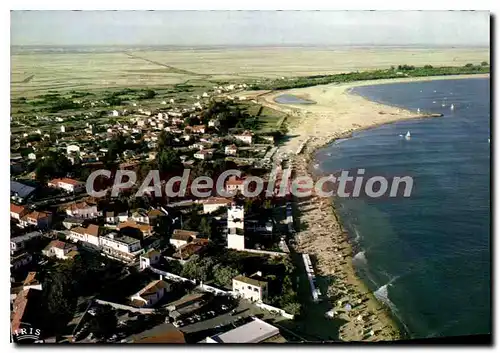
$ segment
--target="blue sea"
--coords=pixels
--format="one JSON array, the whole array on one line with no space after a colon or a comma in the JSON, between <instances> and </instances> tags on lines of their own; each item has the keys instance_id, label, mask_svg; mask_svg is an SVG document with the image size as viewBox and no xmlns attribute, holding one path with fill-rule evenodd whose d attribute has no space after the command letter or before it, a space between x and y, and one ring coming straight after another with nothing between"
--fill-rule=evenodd
<instances>
[{"instance_id":1,"label":"blue sea","mask_svg":"<svg viewBox=\"0 0 500 353\"><path fill-rule=\"evenodd\" d=\"M411 197L370 199L366 198L349 199L337 198L335 202L344 227L348 230L356 253L353 260L357 272L381 301L385 302L413 338L435 337L491 333L491 312L490 153L490 80L486 78L472 78L356 87L352 93L361 95L371 100L416 111L445 114L439 118L428 118L394 123L357 133L351 138L337 141L317 152L316 159L323 174L365 168L365 175L412 176L414 183ZM401 138L407 131L411 131L411 139Z\"/></svg>"}]
</instances>

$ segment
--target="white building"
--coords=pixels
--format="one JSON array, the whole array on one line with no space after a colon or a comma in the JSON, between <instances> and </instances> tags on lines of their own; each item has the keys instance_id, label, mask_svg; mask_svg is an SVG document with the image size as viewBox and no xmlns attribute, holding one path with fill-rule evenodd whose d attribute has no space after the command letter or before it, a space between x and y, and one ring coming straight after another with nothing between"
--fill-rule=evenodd
<instances>
[{"instance_id":1,"label":"white building","mask_svg":"<svg viewBox=\"0 0 500 353\"><path fill-rule=\"evenodd\" d=\"M227 214L227 228L230 229L234 228L242 230L244 229L244 206L242 205L237 205L237 204L233 202L228 209Z\"/></svg>"},{"instance_id":2,"label":"white building","mask_svg":"<svg viewBox=\"0 0 500 353\"><path fill-rule=\"evenodd\" d=\"M140 269L142 270L151 266L154 265L160 261L161 255L159 251L153 250L151 250L147 252L147 253L140 256Z\"/></svg>"},{"instance_id":3,"label":"white building","mask_svg":"<svg viewBox=\"0 0 500 353\"><path fill-rule=\"evenodd\" d=\"M66 147L66 151L68 155L69 154L73 152L78 153L80 152L80 147L78 145L74 145L73 143L73 145L69 145Z\"/></svg>"},{"instance_id":4,"label":"white building","mask_svg":"<svg viewBox=\"0 0 500 353\"><path fill-rule=\"evenodd\" d=\"M225 198L217 197L209 197L209 198L201 200L200 202L202 203L203 207L203 213L206 214L212 213L222 207L226 207L230 205L231 204L231 200Z\"/></svg>"},{"instance_id":5,"label":"white building","mask_svg":"<svg viewBox=\"0 0 500 353\"><path fill-rule=\"evenodd\" d=\"M266 280L262 278L262 274L260 271L248 277L241 275L236 276L232 281L233 292L246 299L256 302L262 302L263 299L267 297L268 289L268 284Z\"/></svg>"},{"instance_id":6,"label":"white building","mask_svg":"<svg viewBox=\"0 0 500 353\"><path fill-rule=\"evenodd\" d=\"M237 146L233 144L231 145L225 146L225 155L236 155L237 153Z\"/></svg>"},{"instance_id":7,"label":"white building","mask_svg":"<svg viewBox=\"0 0 500 353\"><path fill-rule=\"evenodd\" d=\"M98 247L100 245L99 240L99 225L90 224L87 228L79 227L72 228L67 236L71 240L75 242L80 241L91 244Z\"/></svg>"},{"instance_id":8,"label":"white building","mask_svg":"<svg viewBox=\"0 0 500 353\"><path fill-rule=\"evenodd\" d=\"M48 257L54 257L58 259L65 260L73 257L78 254L76 245L67 243L59 240L52 240L42 251L43 254Z\"/></svg>"},{"instance_id":9,"label":"white building","mask_svg":"<svg viewBox=\"0 0 500 353\"><path fill-rule=\"evenodd\" d=\"M99 217L102 213L97 209L97 205L91 205L84 201L72 204L66 208L66 215L73 217L90 219Z\"/></svg>"},{"instance_id":10,"label":"white building","mask_svg":"<svg viewBox=\"0 0 500 353\"><path fill-rule=\"evenodd\" d=\"M199 233L197 232L179 229L175 229L170 239L170 244L171 244L177 249L187 244L197 237Z\"/></svg>"},{"instance_id":11,"label":"white building","mask_svg":"<svg viewBox=\"0 0 500 353\"><path fill-rule=\"evenodd\" d=\"M131 296L130 300L133 306L138 307L148 307L152 306L158 302L164 296L167 291L169 287L167 283L161 279L153 281L146 286L137 293Z\"/></svg>"},{"instance_id":12,"label":"white building","mask_svg":"<svg viewBox=\"0 0 500 353\"><path fill-rule=\"evenodd\" d=\"M244 131L244 132L240 134L234 135L234 138L243 142L247 144L252 144L253 138L253 133L249 131Z\"/></svg>"},{"instance_id":13,"label":"white building","mask_svg":"<svg viewBox=\"0 0 500 353\"><path fill-rule=\"evenodd\" d=\"M233 229L229 229L229 233L227 235L227 248L230 249L238 250L240 251L245 250L245 240L243 231L239 230L235 228L231 228Z\"/></svg>"},{"instance_id":14,"label":"white building","mask_svg":"<svg viewBox=\"0 0 500 353\"><path fill-rule=\"evenodd\" d=\"M233 202L228 209L227 216L227 226L228 230L227 239L227 247L230 249L241 250L245 250L244 225L244 205L237 205Z\"/></svg>"},{"instance_id":15,"label":"white building","mask_svg":"<svg viewBox=\"0 0 500 353\"><path fill-rule=\"evenodd\" d=\"M58 179L54 179L48 182L48 186L64 190L68 192L78 192L82 191L85 187L84 183L73 179L67 178L62 178Z\"/></svg>"},{"instance_id":16,"label":"white building","mask_svg":"<svg viewBox=\"0 0 500 353\"><path fill-rule=\"evenodd\" d=\"M109 233L109 234L99 237L99 244L103 253L112 257L116 259L128 262L134 259L136 255L140 252L142 248L139 240L131 237L125 236L120 236L116 233Z\"/></svg>"},{"instance_id":17,"label":"white building","mask_svg":"<svg viewBox=\"0 0 500 353\"><path fill-rule=\"evenodd\" d=\"M65 133L65 126L63 125L61 125L60 129L61 133Z\"/></svg>"},{"instance_id":18,"label":"white building","mask_svg":"<svg viewBox=\"0 0 500 353\"><path fill-rule=\"evenodd\" d=\"M197 152L193 155L194 157L194 158L202 160L208 160L212 158L213 156L213 152L209 150L201 150Z\"/></svg>"},{"instance_id":19,"label":"white building","mask_svg":"<svg viewBox=\"0 0 500 353\"><path fill-rule=\"evenodd\" d=\"M119 111L115 110L114 109L111 113L111 116L116 117L120 116L120 115Z\"/></svg>"}]
</instances>

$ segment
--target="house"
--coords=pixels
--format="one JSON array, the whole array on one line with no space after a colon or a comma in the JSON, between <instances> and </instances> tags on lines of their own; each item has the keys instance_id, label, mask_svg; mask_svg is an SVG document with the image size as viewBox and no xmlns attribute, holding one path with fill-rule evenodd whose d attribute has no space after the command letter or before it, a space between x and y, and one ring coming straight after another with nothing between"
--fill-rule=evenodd
<instances>
[{"instance_id":1,"label":"house","mask_svg":"<svg viewBox=\"0 0 500 353\"><path fill-rule=\"evenodd\" d=\"M81 218L90 219L99 217L102 213L97 210L97 205L90 204L85 201L77 203L76 202L67 207L65 211L68 216L77 218Z\"/></svg>"},{"instance_id":2,"label":"house","mask_svg":"<svg viewBox=\"0 0 500 353\"><path fill-rule=\"evenodd\" d=\"M160 261L161 255L159 251L153 249L144 254L140 256L140 269L142 270L156 264Z\"/></svg>"},{"instance_id":3,"label":"house","mask_svg":"<svg viewBox=\"0 0 500 353\"><path fill-rule=\"evenodd\" d=\"M140 232L144 238L147 237L151 236L153 232L153 227L147 224L144 224L138 223L134 221L128 220L129 221L122 222L118 224L117 229L117 230L121 231L127 228L135 229L136 230Z\"/></svg>"},{"instance_id":4,"label":"house","mask_svg":"<svg viewBox=\"0 0 500 353\"><path fill-rule=\"evenodd\" d=\"M10 187L11 199L18 202L19 203L23 203L28 200L32 197L36 189L37 188L22 183L17 181L11 181L10 183Z\"/></svg>"},{"instance_id":5,"label":"house","mask_svg":"<svg viewBox=\"0 0 500 353\"><path fill-rule=\"evenodd\" d=\"M208 160L212 158L213 156L213 151L207 150L200 150L194 154L193 157L197 159L204 160Z\"/></svg>"},{"instance_id":6,"label":"house","mask_svg":"<svg viewBox=\"0 0 500 353\"><path fill-rule=\"evenodd\" d=\"M54 179L48 182L47 186L52 187L64 190L68 192L78 192L82 191L85 187L84 183L73 179L67 178L61 178L59 179Z\"/></svg>"},{"instance_id":7,"label":"house","mask_svg":"<svg viewBox=\"0 0 500 353\"><path fill-rule=\"evenodd\" d=\"M72 228L67 236L70 239L75 242L79 241L91 244L97 247L100 245L99 240L99 234L100 230L99 226L94 224L90 224L86 228L82 227L78 227Z\"/></svg>"},{"instance_id":8,"label":"house","mask_svg":"<svg viewBox=\"0 0 500 353\"><path fill-rule=\"evenodd\" d=\"M63 220L62 224L66 229L70 229L77 226L82 226L84 222L84 219L81 218L67 217Z\"/></svg>"},{"instance_id":9,"label":"house","mask_svg":"<svg viewBox=\"0 0 500 353\"><path fill-rule=\"evenodd\" d=\"M231 204L231 200L226 198L218 197L209 197L209 198L201 200L200 203L202 203L203 207L203 212L204 214L208 214L214 212L220 208L229 206Z\"/></svg>"},{"instance_id":10,"label":"house","mask_svg":"<svg viewBox=\"0 0 500 353\"><path fill-rule=\"evenodd\" d=\"M149 220L148 223L151 224L157 222L160 217L164 216L164 213L161 211L157 209L152 209L148 211L147 215Z\"/></svg>"},{"instance_id":11,"label":"house","mask_svg":"<svg viewBox=\"0 0 500 353\"><path fill-rule=\"evenodd\" d=\"M80 153L80 147L77 145L73 144L66 146L66 150L67 154L76 153Z\"/></svg>"},{"instance_id":12,"label":"house","mask_svg":"<svg viewBox=\"0 0 500 353\"><path fill-rule=\"evenodd\" d=\"M245 179L239 179L235 176L233 175L228 178L226 182L226 192L231 193L229 192L235 193L238 191L243 192L244 190L244 183Z\"/></svg>"},{"instance_id":13,"label":"house","mask_svg":"<svg viewBox=\"0 0 500 353\"><path fill-rule=\"evenodd\" d=\"M12 202L10 205L10 217L17 220L20 220L28 211L25 207L13 204Z\"/></svg>"},{"instance_id":14,"label":"house","mask_svg":"<svg viewBox=\"0 0 500 353\"><path fill-rule=\"evenodd\" d=\"M234 135L234 138L243 142L247 144L252 144L253 138L253 133L247 130L243 132L244 133Z\"/></svg>"},{"instance_id":15,"label":"house","mask_svg":"<svg viewBox=\"0 0 500 353\"><path fill-rule=\"evenodd\" d=\"M53 240L42 250L42 254L48 257L54 257L58 259L64 260L75 257L78 253L76 245L68 243L58 240Z\"/></svg>"},{"instance_id":16,"label":"house","mask_svg":"<svg viewBox=\"0 0 500 353\"><path fill-rule=\"evenodd\" d=\"M35 226L41 229L44 229L49 227L52 221L52 213L49 212L33 211L32 212L27 214L21 218L20 226L25 227L31 225Z\"/></svg>"},{"instance_id":17,"label":"house","mask_svg":"<svg viewBox=\"0 0 500 353\"><path fill-rule=\"evenodd\" d=\"M217 119L212 119L208 122L208 126L211 127L217 128L221 125L219 120Z\"/></svg>"},{"instance_id":18,"label":"house","mask_svg":"<svg viewBox=\"0 0 500 353\"><path fill-rule=\"evenodd\" d=\"M143 209L138 209L134 211L131 216L130 219L135 222L149 224L149 219L147 211Z\"/></svg>"},{"instance_id":19,"label":"house","mask_svg":"<svg viewBox=\"0 0 500 353\"><path fill-rule=\"evenodd\" d=\"M176 248L178 248L182 246L187 244L197 237L199 233L197 232L179 229L175 229L170 239L170 244L171 244Z\"/></svg>"},{"instance_id":20,"label":"house","mask_svg":"<svg viewBox=\"0 0 500 353\"><path fill-rule=\"evenodd\" d=\"M260 271L248 277L241 275L234 277L232 281L232 288L234 293L246 299L256 302L262 302L263 299L267 297L268 289L268 284L266 280L262 277L262 273Z\"/></svg>"},{"instance_id":21,"label":"house","mask_svg":"<svg viewBox=\"0 0 500 353\"><path fill-rule=\"evenodd\" d=\"M119 111L115 110L114 110L112 111L111 111L110 115L114 117L116 117L120 116L120 115Z\"/></svg>"},{"instance_id":22,"label":"house","mask_svg":"<svg viewBox=\"0 0 500 353\"><path fill-rule=\"evenodd\" d=\"M10 247L11 255L12 255L21 250L25 248L26 244L26 243L35 238L41 237L42 233L39 231L35 231L15 237L14 237L10 239Z\"/></svg>"},{"instance_id":23,"label":"house","mask_svg":"<svg viewBox=\"0 0 500 353\"><path fill-rule=\"evenodd\" d=\"M128 220L129 216L128 217L128 212L126 211L119 213L113 211L109 211L105 213L105 222L108 224L115 224L119 222L124 222Z\"/></svg>"},{"instance_id":24,"label":"house","mask_svg":"<svg viewBox=\"0 0 500 353\"><path fill-rule=\"evenodd\" d=\"M166 282L160 279L151 282L146 286L138 292L130 297L130 300L133 306L138 307L150 307L156 304L166 293L170 291L170 285Z\"/></svg>"},{"instance_id":25,"label":"house","mask_svg":"<svg viewBox=\"0 0 500 353\"><path fill-rule=\"evenodd\" d=\"M37 158L35 153L29 153L27 157L28 157L29 160L36 160Z\"/></svg>"},{"instance_id":26,"label":"house","mask_svg":"<svg viewBox=\"0 0 500 353\"><path fill-rule=\"evenodd\" d=\"M285 343L286 341L283 336L282 337L278 328L258 318L253 318L253 321L237 327L231 330L208 337L200 342L198 343L245 343L249 344L273 342Z\"/></svg>"},{"instance_id":27,"label":"house","mask_svg":"<svg viewBox=\"0 0 500 353\"><path fill-rule=\"evenodd\" d=\"M236 155L238 150L236 145L232 144L232 145L225 146L225 155Z\"/></svg>"},{"instance_id":28,"label":"house","mask_svg":"<svg viewBox=\"0 0 500 353\"><path fill-rule=\"evenodd\" d=\"M206 130L206 126L204 125L194 125L196 126L192 126L191 129L192 133L203 134L204 134Z\"/></svg>"},{"instance_id":29,"label":"house","mask_svg":"<svg viewBox=\"0 0 500 353\"><path fill-rule=\"evenodd\" d=\"M140 240L124 235L119 235L113 232L100 237L99 238L99 244L103 253L112 257L116 259L128 262L134 260L138 252L142 250Z\"/></svg>"},{"instance_id":30,"label":"house","mask_svg":"<svg viewBox=\"0 0 500 353\"><path fill-rule=\"evenodd\" d=\"M190 242L178 248L178 252L177 250L174 255L173 253L173 258L184 260L188 260L191 256L200 254L206 249L209 243L209 239L197 238Z\"/></svg>"}]
</instances>

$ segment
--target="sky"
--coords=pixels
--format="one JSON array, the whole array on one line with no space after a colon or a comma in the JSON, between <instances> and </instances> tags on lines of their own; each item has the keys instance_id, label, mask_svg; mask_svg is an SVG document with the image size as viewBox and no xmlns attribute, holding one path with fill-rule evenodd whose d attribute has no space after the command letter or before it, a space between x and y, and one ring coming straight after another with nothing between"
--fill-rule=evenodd
<instances>
[{"instance_id":1,"label":"sky","mask_svg":"<svg viewBox=\"0 0 500 353\"><path fill-rule=\"evenodd\" d=\"M200 46L220 45L224 46L239 45L243 46L290 45L386 45L461 46L488 46L490 39L490 19L488 11L279 11L11 11L11 45L171 45Z\"/></svg>"}]
</instances>

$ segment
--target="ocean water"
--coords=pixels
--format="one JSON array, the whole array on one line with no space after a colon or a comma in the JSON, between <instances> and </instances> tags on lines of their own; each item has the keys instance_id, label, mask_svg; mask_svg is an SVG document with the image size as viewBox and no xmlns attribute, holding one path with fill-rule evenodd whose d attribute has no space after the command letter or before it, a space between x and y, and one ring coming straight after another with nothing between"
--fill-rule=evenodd
<instances>
[{"instance_id":1,"label":"ocean water","mask_svg":"<svg viewBox=\"0 0 500 353\"><path fill-rule=\"evenodd\" d=\"M353 260L358 273L379 299L385 302L406 328L411 337L418 338L475 334L491 332L490 173L490 82L488 78L459 79L357 87L353 92L372 100L413 110L445 114L440 118L430 118L394 123L357 133L351 138L336 142L318 151L316 157L321 171L327 173L365 168L365 175L412 176L414 183L411 197L370 199L366 198L349 199L337 198L336 203L342 223L349 232L356 253ZM407 140L398 135L411 131L411 139Z\"/></svg>"}]
</instances>

